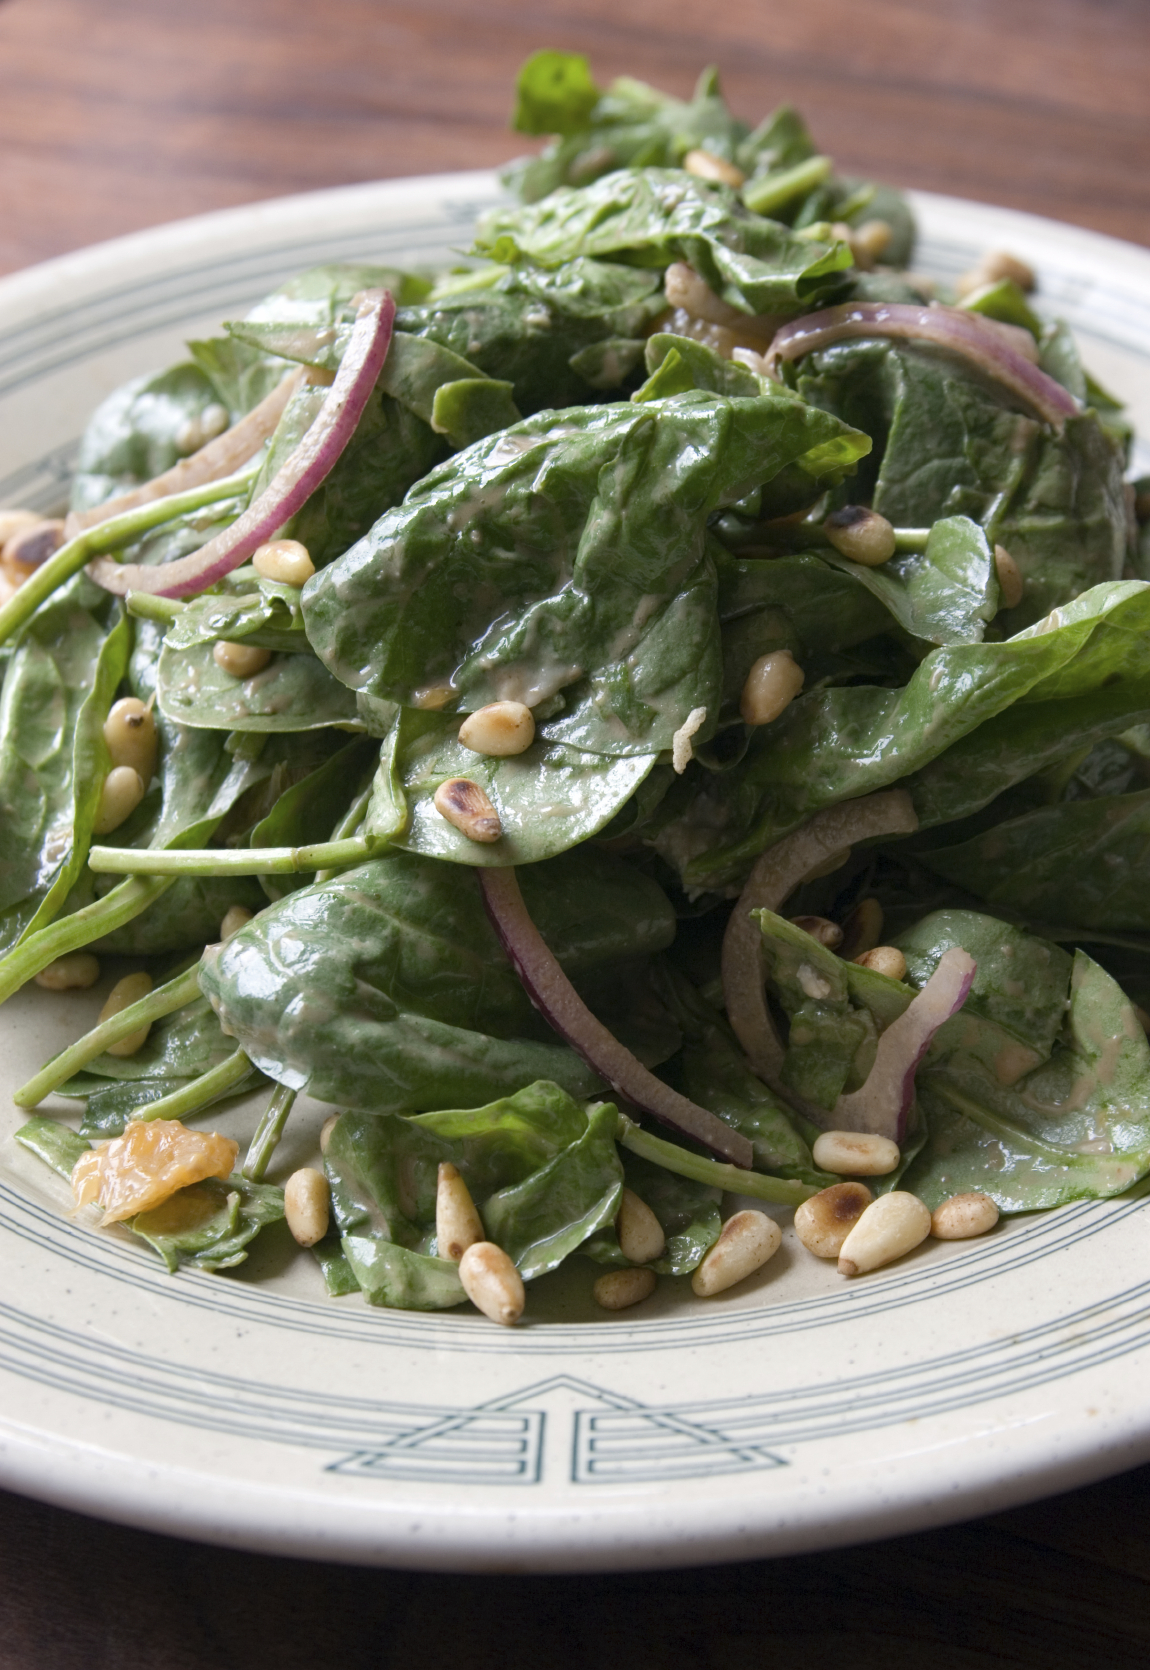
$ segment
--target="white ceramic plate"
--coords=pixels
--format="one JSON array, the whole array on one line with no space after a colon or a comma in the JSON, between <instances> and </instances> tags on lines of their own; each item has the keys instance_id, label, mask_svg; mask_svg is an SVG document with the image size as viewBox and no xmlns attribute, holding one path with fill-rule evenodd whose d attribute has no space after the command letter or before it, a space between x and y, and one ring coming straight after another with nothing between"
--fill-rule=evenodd
<instances>
[{"instance_id":1,"label":"white ceramic plate","mask_svg":"<svg viewBox=\"0 0 1150 1670\"><path fill-rule=\"evenodd\" d=\"M1092 1480L1150 1457L1150 1218L1140 1202L1085 1204L1013 1221L984 1242L928 1245L893 1268L848 1285L786 1237L783 1251L754 1280L713 1302L693 1301L686 1282L665 1282L647 1307L606 1318L588 1300L593 1267L578 1262L532 1288L530 1324L506 1332L474 1315L397 1313L326 1298L314 1265L283 1236L232 1275L168 1274L147 1250L68 1215L68 1192L9 1139L20 1119L6 1092L93 1021L99 992L52 997L35 989L14 999L0 1017L5 1089L0 1167L0 1484L92 1514L236 1546L385 1564L464 1569L580 1570L744 1558L906 1532ZM87 412L124 378L177 359L183 338L208 332L294 271L321 260L428 261L466 246L473 214L496 194L491 175L464 174L330 191L213 215L117 241L0 281L0 503L58 503ZM986 247L1009 246L1041 272L1040 307L1070 317L1097 377L1128 401L1150 437L1150 253L1030 216L921 195L920 269L954 275ZM281 1152L282 1170L309 1157L324 1110L307 1107ZM251 1106L225 1114L216 1124L246 1137Z\"/></svg>"}]
</instances>

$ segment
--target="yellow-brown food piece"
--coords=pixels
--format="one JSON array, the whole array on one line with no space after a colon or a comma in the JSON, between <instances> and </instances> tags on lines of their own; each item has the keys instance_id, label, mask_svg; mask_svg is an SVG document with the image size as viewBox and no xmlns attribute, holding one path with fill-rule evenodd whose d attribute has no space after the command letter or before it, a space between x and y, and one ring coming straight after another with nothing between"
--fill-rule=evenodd
<instances>
[{"instance_id":1,"label":"yellow-brown food piece","mask_svg":"<svg viewBox=\"0 0 1150 1670\"><path fill-rule=\"evenodd\" d=\"M80 1158L72 1172L71 1185L78 1206L94 1202L104 1207L104 1226L154 1209L184 1187L212 1177L227 1178L233 1170L238 1151L238 1142L215 1134L189 1130L178 1120L158 1120L129 1122L122 1136L102 1143Z\"/></svg>"}]
</instances>

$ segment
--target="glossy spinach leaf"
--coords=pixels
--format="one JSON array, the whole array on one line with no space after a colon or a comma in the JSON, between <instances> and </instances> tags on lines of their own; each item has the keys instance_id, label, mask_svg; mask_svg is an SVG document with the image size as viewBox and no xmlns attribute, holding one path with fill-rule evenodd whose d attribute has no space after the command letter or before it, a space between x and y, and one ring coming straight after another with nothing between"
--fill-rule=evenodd
<instances>
[{"instance_id":1,"label":"glossy spinach leaf","mask_svg":"<svg viewBox=\"0 0 1150 1670\"><path fill-rule=\"evenodd\" d=\"M72 509L84 510L166 471L226 426L230 418L210 377L196 364L184 363L162 372L135 378L108 396L96 409L81 440L72 490Z\"/></svg>"},{"instance_id":2,"label":"glossy spinach leaf","mask_svg":"<svg viewBox=\"0 0 1150 1670\"><path fill-rule=\"evenodd\" d=\"M881 601L901 627L916 637L934 644L978 643L983 640L987 623L995 617L1000 600L993 554L983 530L966 516L953 516L934 523L923 552L898 554L880 567L866 567L831 552L824 553L825 560L853 578Z\"/></svg>"},{"instance_id":3,"label":"glossy spinach leaf","mask_svg":"<svg viewBox=\"0 0 1150 1670\"><path fill-rule=\"evenodd\" d=\"M624 1183L653 1211L667 1237L664 1254L650 1265L659 1274L684 1275L693 1271L719 1236L722 1225L720 1213L721 1191L679 1176L625 1150L622 1154ZM597 1262L615 1267L628 1267L629 1262L620 1248L613 1223L597 1231L582 1244L579 1251Z\"/></svg>"},{"instance_id":4,"label":"glossy spinach leaf","mask_svg":"<svg viewBox=\"0 0 1150 1670\"><path fill-rule=\"evenodd\" d=\"M164 648L161 654L157 681L158 707L171 721L185 726L222 731L295 732L341 725L359 728L354 694L335 680L318 659L310 653L276 654L263 670L245 679L237 679L216 664L211 643L201 643L179 650Z\"/></svg>"},{"instance_id":5,"label":"glossy spinach leaf","mask_svg":"<svg viewBox=\"0 0 1150 1670\"><path fill-rule=\"evenodd\" d=\"M338 823L366 782L379 747L371 738L357 738L337 751L315 769L282 792L267 815L252 828L248 841L252 847L279 846L303 846L331 839ZM310 882L308 875L282 876L267 875L259 879L268 898L275 900Z\"/></svg>"},{"instance_id":6,"label":"glossy spinach leaf","mask_svg":"<svg viewBox=\"0 0 1150 1670\"><path fill-rule=\"evenodd\" d=\"M130 1228L156 1250L172 1273L184 1266L209 1271L231 1268L246 1260L248 1246L263 1227L284 1218L284 1192L277 1187L249 1182L237 1174L225 1180L209 1179L180 1190L161 1205L128 1221Z\"/></svg>"}]
</instances>

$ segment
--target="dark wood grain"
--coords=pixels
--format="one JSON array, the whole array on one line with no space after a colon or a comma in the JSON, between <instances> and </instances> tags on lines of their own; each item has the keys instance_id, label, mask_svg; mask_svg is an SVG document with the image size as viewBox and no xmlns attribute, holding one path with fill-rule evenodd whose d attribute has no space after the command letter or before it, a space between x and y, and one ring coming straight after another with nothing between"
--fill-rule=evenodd
<instances>
[{"instance_id":1,"label":"dark wood grain","mask_svg":"<svg viewBox=\"0 0 1150 1670\"><path fill-rule=\"evenodd\" d=\"M820 141L847 170L1039 212L1150 244L1150 5L1141 0L730 0L723 7L675 0L412 0L4 0L0 5L0 271L178 216L348 181L497 164L523 147L504 127L514 69L530 49L549 44L588 51L601 80L625 70L685 93L703 63L718 62L734 107L751 120L785 97L802 105ZM810 1670L929 1664L933 1670L1145 1665L1150 1654L1150 1468L1067 1496L961 1527L830 1554L704 1570L594 1578L452 1578L356 1570L214 1550L111 1526L0 1493L0 1670L221 1670L221 1666L421 1670L669 1670L788 1663Z\"/></svg>"}]
</instances>

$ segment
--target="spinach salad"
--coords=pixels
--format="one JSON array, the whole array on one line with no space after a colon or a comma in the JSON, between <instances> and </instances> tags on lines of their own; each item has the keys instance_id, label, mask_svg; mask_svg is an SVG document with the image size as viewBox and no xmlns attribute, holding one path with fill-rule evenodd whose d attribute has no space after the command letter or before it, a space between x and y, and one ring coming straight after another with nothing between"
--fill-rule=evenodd
<instances>
[{"instance_id":1,"label":"spinach salad","mask_svg":"<svg viewBox=\"0 0 1150 1670\"><path fill-rule=\"evenodd\" d=\"M603 1306L621 1309L671 1274L715 1293L766 1261L779 1229L754 1203L796 1208L800 1240L849 1274L887 1262L927 1235L966 1236L1011 1214L1127 1192L1150 1172L1150 527L1150 484L1124 481L1132 436L1119 405L1089 377L1066 326L1033 310L1025 266L994 254L951 292L913 271L913 214L895 190L839 174L786 106L751 130L728 112L711 70L685 103L628 78L598 89L581 57L543 51L522 69L515 126L550 143L506 172L507 200L480 219L469 256L447 272L330 264L295 277L168 370L135 379L102 402L84 434L66 519L1 511L0 990L92 984L102 956L131 959L97 1026L17 1092L30 1111L52 1091L79 1104L80 1124L34 1112L17 1139L177 1268L228 1269L284 1214L336 1293L418 1310L475 1302L505 1322L522 1310L522 1283L581 1257ZM322 1164L275 1184L275 1147L302 1092L331 1105ZM247 1153L208 1131L213 1107L264 1085L267 1099Z\"/></svg>"}]
</instances>

